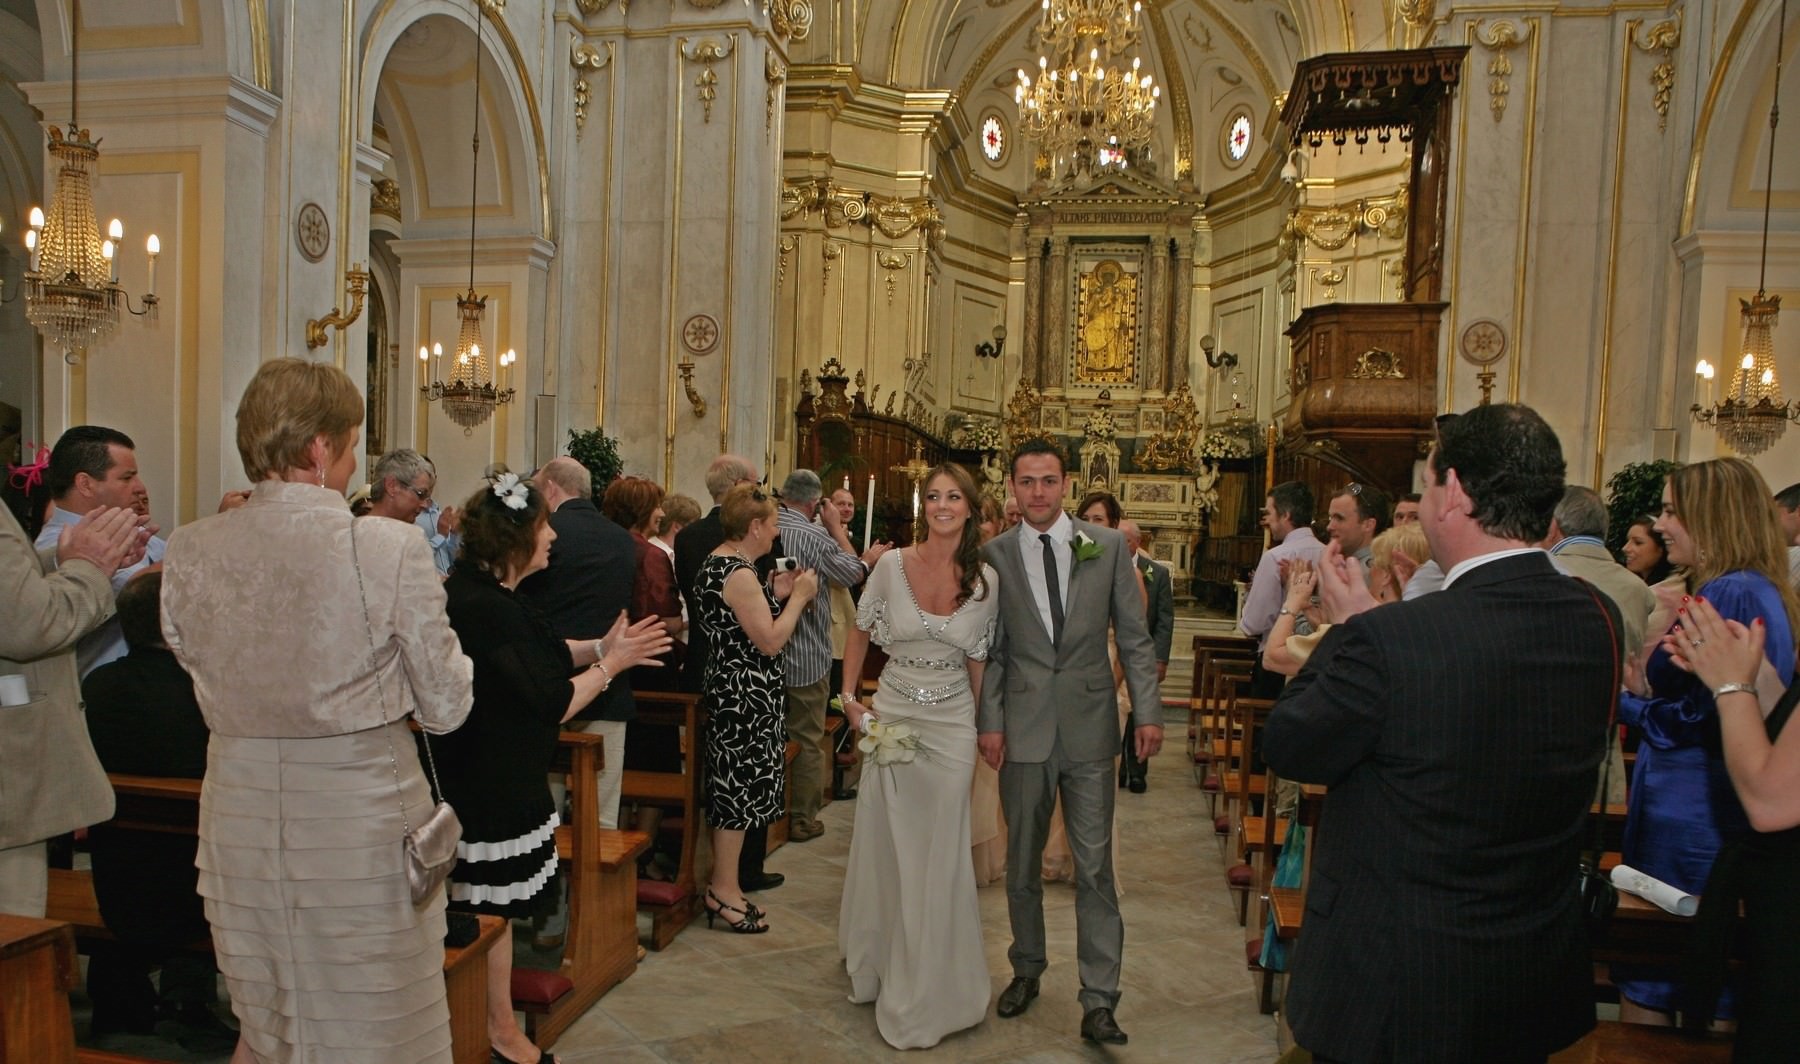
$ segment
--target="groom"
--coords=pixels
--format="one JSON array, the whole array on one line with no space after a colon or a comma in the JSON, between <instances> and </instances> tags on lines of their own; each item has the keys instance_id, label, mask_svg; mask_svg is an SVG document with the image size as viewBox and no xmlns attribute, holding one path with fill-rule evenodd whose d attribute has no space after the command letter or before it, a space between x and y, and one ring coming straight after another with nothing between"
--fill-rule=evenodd
<instances>
[{"instance_id":1,"label":"groom","mask_svg":"<svg viewBox=\"0 0 1800 1064\"><path fill-rule=\"evenodd\" d=\"M1021 446L1013 455L1009 487L1021 506L1023 522L985 545L982 555L1000 577L999 622L983 679L978 722L981 755L1000 775L1000 795L1009 834L1006 884L1013 939L1009 954L1015 977L999 998L998 1016L1020 1016L1037 995L1046 960L1041 863L1049 822L1060 790L1064 823L1076 868L1078 952L1083 1039L1123 1045L1127 1039L1114 1020L1124 939L1112 868L1114 758L1120 748L1120 719L1108 647L1109 625L1117 642L1134 709L1136 751L1141 760L1157 754L1164 736L1154 654L1130 551L1117 531L1070 519L1063 510L1065 471L1061 452L1044 440Z\"/></svg>"}]
</instances>

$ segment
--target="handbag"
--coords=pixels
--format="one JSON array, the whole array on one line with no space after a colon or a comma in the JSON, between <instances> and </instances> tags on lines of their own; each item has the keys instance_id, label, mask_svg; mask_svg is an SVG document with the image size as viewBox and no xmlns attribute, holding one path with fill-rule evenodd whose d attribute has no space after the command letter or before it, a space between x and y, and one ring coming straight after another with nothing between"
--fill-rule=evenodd
<instances>
[{"instance_id":1,"label":"handbag","mask_svg":"<svg viewBox=\"0 0 1800 1064\"><path fill-rule=\"evenodd\" d=\"M1578 892L1590 942L1602 942L1608 937L1611 921L1618 905L1618 892L1607 874L1599 869L1599 861L1604 849L1604 826L1605 804L1610 787L1611 752L1621 686L1620 659L1625 651L1614 626L1612 616L1590 583L1581 580L1603 615L1613 642L1620 649L1614 660L1611 704L1601 747L1603 769L1597 802L1602 806L1599 815L1590 811L1591 849L1582 855L1578 863Z\"/></svg>"},{"instance_id":2,"label":"handbag","mask_svg":"<svg viewBox=\"0 0 1800 1064\"><path fill-rule=\"evenodd\" d=\"M455 864L457 846L462 834L462 827L452 806L443 800L428 737L421 733L434 803L432 811L416 830L410 825L398 772L398 767L386 712L386 701L368 608L353 523L351 534L352 553L371 654L371 665L375 672L383 719L383 734L386 739L403 826L402 847L404 868L414 906L423 906L436 892Z\"/></svg>"}]
</instances>

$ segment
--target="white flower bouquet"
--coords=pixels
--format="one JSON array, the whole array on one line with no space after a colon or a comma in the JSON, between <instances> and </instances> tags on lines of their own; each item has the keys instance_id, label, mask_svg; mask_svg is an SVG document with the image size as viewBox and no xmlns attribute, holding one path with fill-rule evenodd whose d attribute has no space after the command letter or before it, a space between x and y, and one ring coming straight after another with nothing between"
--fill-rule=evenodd
<instances>
[{"instance_id":1,"label":"white flower bouquet","mask_svg":"<svg viewBox=\"0 0 1800 1064\"><path fill-rule=\"evenodd\" d=\"M904 721L885 722L870 715L863 719L863 735L858 741L858 747L865 757L876 766L912 763L921 753L929 757L930 752L916 731Z\"/></svg>"}]
</instances>

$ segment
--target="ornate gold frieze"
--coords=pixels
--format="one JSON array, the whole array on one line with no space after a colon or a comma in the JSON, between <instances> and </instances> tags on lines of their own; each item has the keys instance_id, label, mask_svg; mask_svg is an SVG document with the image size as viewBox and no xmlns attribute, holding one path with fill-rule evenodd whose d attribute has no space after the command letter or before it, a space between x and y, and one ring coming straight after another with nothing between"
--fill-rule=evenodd
<instances>
[{"instance_id":1,"label":"ornate gold frieze","mask_svg":"<svg viewBox=\"0 0 1800 1064\"><path fill-rule=\"evenodd\" d=\"M896 288L896 271L906 269L910 262L911 254L877 251L877 263L885 272L886 299L888 304L892 304Z\"/></svg>"},{"instance_id":2,"label":"ornate gold frieze","mask_svg":"<svg viewBox=\"0 0 1800 1064\"><path fill-rule=\"evenodd\" d=\"M703 107L703 122L710 123L711 109L717 95L718 76L714 68L717 63L729 57L735 49L735 37L729 37L723 42L713 38L700 39L694 42L691 48L683 46L682 55L689 61L701 64L703 69L694 82L698 97Z\"/></svg>"},{"instance_id":3,"label":"ornate gold frieze","mask_svg":"<svg viewBox=\"0 0 1800 1064\"><path fill-rule=\"evenodd\" d=\"M771 27L778 36L790 41L804 41L809 34L814 15L811 0L765 0L764 8L771 20Z\"/></svg>"},{"instance_id":4,"label":"ornate gold frieze","mask_svg":"<svg viewBox=\"0 0 1800 1064\"><path fill-rule=\"evenodd\" d=\"M581 134L591 100L591 89L587 76L605 67L611 58L610 44L605 52L594 46L583 43L579 37L571 37L570 62L576 73L574 88L574 113L578 139Z\"/></svg>"},{"instance_id":5,"label":"ornate gold frieze","mask_svg":"<svg viewBox=\"0 0 1800 1064\"><path fill-rule=\"evenodd\" d=\"M1646 53L1661 52L1661 59L1651 71L1652 105L1658 115L1659 131L1666 131L1667 121L1675 79L1673 53L1680 45L1685 8L1678 8L1673 18L1664 20L1648 27L1641 38L1633 40L1637 47Z\"/></svg>"},{"instance_id":6,"label":"ornate gold frieze","mask_svg":"<svg viewBox=\"0 0 1800 1064\"><path fill-rule=\"evenodd\" d=\"M1197 444L1203 428L1202 420L1187 383L1183 382L1164 400L1161 420L1161 430L1137 452L1137 464L1146 469L1164 471L1192 468Z\"/></svg>"},{"instance_id":7,"label":"ornate gold frieze","mask_svg":"<svg viewBox=\"0 0 1800 1064\"><path fill-rule=\"evenodd\" d=\"M1138 320L1138 277L1114 260L1104 260L1078 276L1076 380L1083 383L1126 383L1135 379Z\"/></svg>"},{"instance_id":8,"label":"ornate gold frieze","mask_svg":"<svg viewBox=\"0 0 1800 1064\"><path fill-rule=\"evenodd\" d=\"M584 16L592 16L605 10L612 0L576 0L577 7ZM619 0L622 13L628 10L629 0Z\"/></svg>"},{"instance_id":9,"label":"ornate gold frieze","mask_svg":"<svg viewBox=\"0 0 1800 1064\"><path fill-rule=\"evenodd\" d=\"M395 180L383 177L377 178L372 182L370 208L371 214L379 214L388 216L397 220L401 219L401 204L399 186Z\"/></svg>"},{"instance_id":10,"label":"ornate gold frieze","mask_svg":"<svg viewBox=\"0 0 1800 1064\"><path fill-rule=\"evenodd\" d=\"M784 182L781 194L780 216L782 221L818 212L828 229L854 224L868 225L890 239L899 239L917 231L933 246L942 240L944 227L941 212L929 197L888 197L835 185L829 177L792 178Z\"/></svg>"},{"instance_id":11,"label":"ornate gold frieze","mask_svg":"<svg viewBox=\"0 0 1800 1064\"><path fill-rule=\"evenodd\" d=\"M1494 119L1497 123L1503 118L1510 92L1510 77L1513 71L1509 53L1524 42L1531 32L1529 26L1522 32L1517 24L1505 19L1495 23L1483 34L1479 20L1476 25L1476 36L1482 45L1493 54L1487 68L1489 79L1489 105Z\"/></svg>"},{"instance_id":12,"label":"ornate gold frieze","mask_svg":"<svg viewBox=\"0 0 1800 1064\"><path fill-rule=\"evenodd\" d=\"M789 255L798 247L798 237L779 237L778 242L778 289L784 287Z\"/></svg>"},{"instance_id":13,"label":"ornate gold frieze","mask_svg":"<svg viewBox=\"0 0 1800 1064\"><path fill-rule=\"evenodd\" d=\"M823 267L822 272L822 287L828 290L833 263L842 257L847 246L841 242L826 240L821 244L821 251Z\"/></svg>"},{"instance_id":14,"label":"ornate gold frieze","mask_svg":"<svg viewBox=\"0 0 1800 1064\"><path fill-rule=\"evenodd\" d=\"M1367 380L1382 379L1402 379L1406 378L1399 356L1393 352L1380 349L1371 349L1359 355L1346 376L1351 379Z\"/></svg>"},{"instance_id":15,"label":"ornate gold frieze","mask_svg":"<svg viewBox=\"0 0 1800 1064\"><path fill-rule=\"evenodd\" d=\"M1042 433L1041 414L1043 400L1031 382L1021 377L1008 404L1008 414L1002 426L1010 448L1015 447L1031 439L1037 438Z\"/></svg>"}]
</instances>

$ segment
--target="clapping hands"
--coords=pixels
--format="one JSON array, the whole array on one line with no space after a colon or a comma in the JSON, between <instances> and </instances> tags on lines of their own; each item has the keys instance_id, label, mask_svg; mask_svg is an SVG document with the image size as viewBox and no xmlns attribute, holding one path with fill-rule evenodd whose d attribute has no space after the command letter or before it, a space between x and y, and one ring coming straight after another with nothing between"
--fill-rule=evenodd
<instances>
[{"instance_id":1,"label":"clapping hands","mask_svg":"<svg viewBox=\"0 0 1800 1064\"><path fill-rule=\"evenodd\" d=\"M612 676L635 666L654 663L670 648L672 641L660 617L650 616L634 624L628 624L627 615L622 611L602 641L607 652L600 662Z\"/></svg>"},{"instance_id":2,"label":"clapping hands","mask_svg":"<svg viewBox=\"0 0 1800 1064\"><path fill-rule=\"evenodd\" d=\"M1334 540L1327 547L1318 567L1317 580L1320 597L1327 619L1335 623L1340 623L1355 615L1375 607L1378 603L1369 591L1361 563L1354 557L1344 555L1338 542Z\"/></svg>"}]
</instances>

